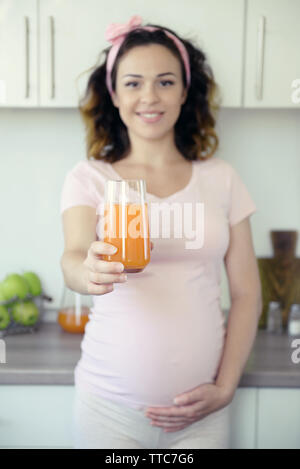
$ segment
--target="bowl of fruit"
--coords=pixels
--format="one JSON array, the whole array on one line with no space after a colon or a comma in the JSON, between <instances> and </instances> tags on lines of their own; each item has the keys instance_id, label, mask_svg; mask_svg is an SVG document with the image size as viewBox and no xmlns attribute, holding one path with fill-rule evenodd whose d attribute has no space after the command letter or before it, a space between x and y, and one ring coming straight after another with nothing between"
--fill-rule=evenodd
<instances>
[{"instance_id":1,"label":"bowl of fruit","mask_svg":"<svg viewBox=\"0 0 300 469\"><path fill-rule=\"evenodd\" d=\"M49 296L44 293L42 287L39 277L33 272L27 271L21 274L14 273L8 274L0 284L0 337L11 334L36 331L42 321L44 310L44 301L53 301Z\"/></svg>"}]
</instances>

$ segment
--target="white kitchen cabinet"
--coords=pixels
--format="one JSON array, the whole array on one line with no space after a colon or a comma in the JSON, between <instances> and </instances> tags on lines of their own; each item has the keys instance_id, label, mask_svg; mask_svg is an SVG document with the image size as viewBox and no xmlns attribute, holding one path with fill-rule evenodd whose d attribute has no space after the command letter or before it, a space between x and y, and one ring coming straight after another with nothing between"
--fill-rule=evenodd
<instances>
[{"instance_id":1,"label":"white kitchen cabinet","mask_svg":"<svg viewBox=\"0 0 300 469\"><path fill-rule=\"evenodd\" d=\"M257 427L258 431L257 438L257 449L300 449L300 389L265 388L258 390L258 402Z\"/></svg>"},{"instance_id":2,"label":"white kitchen cabinet","mask_svg":"<svg viewBox=\"0 0 300 469\"><path fill-rule=\"evenodd\" d=\"M299 52L300 32L298 21L300 14L300 0L201 0L188 0L174 4L173 0L142 2L138 0L112 0L108 6L102 0L21 0L0 0L0 107L31 107L76 108L86 88L87 81L94 67L102 61L101 51L110 45L104 38L105 27L111 22L125 22L134 14L142 15L144 21L164 25L193 40L205 53L221 92L221 103L222 107L269 108L300 108L300 56Z\"/></svg>"},{"instance_id":3,"label":"white kitchen cabinet","mask_svg":"<svg viewBox=\"0 0 300 469\"><path fill-rule=\"evenodd\" d=\"M214 73L215 80L219 84L222 98L222 107L241 107L243 56L243 33L245 0L239 0L197 0L187 0L183 2L177 2L174 9L174 0L155 0L143 3L136 0L129 0L119 11L115 9L113 21L122 22L132 14L140 14L146 22L164 25L177 32L184 37L194 40L196 45L202 48Z\"/></svg>"},{"instance_id":4,"label":"white kitchen cabinet","mask_svg":"<svg viewBox=\"0 0 300 469\"><path fill-rule=\"evenodd\" d=\"M257 398L258 388L237 388L234 398L230 405L230 420L231 424L230 435L230 449L255 449L256 441L256 418Z\"/></svg>"},{"instance_id":5,"label":"white kitchen cabinet","mask_svg":"<svg viewBox=\"0 0 300 469\"><path fill-rule=\"evenodd\" d=\"M4 0L0 0L0 107L36 107L38 102L38 77L37 54L37 10L38 0L24 0L20 1Z\"/></svg>"},{"instance_id":6,"label":"white kitchen cabinet","mask_svg":"<svg viewBox=\"0 0 300 469\"><path fill-rule=\"evenodd\" d=\"M68 385L1 385L0 390L0 448L72 448L72 418L75 387ZM238 388L230 405L230 419L231 423L230 438L230 449L256 449L295 448L300 449L300 389L278 388Z\"/></svg>"},{"instance_id":7,"label":"white kitchen cabinet","mask_svg":"<svg viewBox=\"0 0 300 469\"><path fill-rule=\"evenodd\" d=\"M111 45L105 41L104 34L107 25L112 22L125 22L134 14L141 15L145 22L164 25L182 34L193 38L206 52L217 81L220 85L224 106L240 107L241 103L242 75L242 49L244 0L227 0L226 4L221 0L189 0L177 3L175 9L173 0L152 0L152 2L140 2L136 0L113 0L106 9L100 0L67 0L60 2L53 0L40 0L39 16L40 24L40 68L41 86L40 105L50 107L77 107L78 100L86 86L88 74L80 75L96 64L102 49Z\"/></svg>"},{"instance_id":8,"label":"white kitchen cabinet","mask_svg":"<svg viewBox=\"0 0 300 469\"><path fill-rule=\"evenodd\" d=\"M71 427L72 429L72 408L75 388L72 386L52 385L54 386L32 385L2 385L0 388L0 448L72 448Z\"/></svg>"},{"instance_id":9,"label":"white kitchen cabinet","mask_svg":"<svg viewBox=\"0 0 300 469\"><path fill-rule=\"evenodd\" d=\"M164 25L193 40L203 49L212 68L215 79L221 88L222 106L233 107L241 107L242 82L243 28L245 0L189 0L177 3L175 9L173 0L142 2L135 0L113 0L108 6L102 0L66 0L62 1L52 0L25 0L24 4L32 4L35 16L38 16L38 32L32 28L32 40L35 33L35 47L30 43L30 57L38 61L39 78L38 100L33 103L42 107L78 107L78 101L85 89L92 67L99 63L101 50L111 45L105 41L104 32L110 22L126 22L134 14L141 15L145 22ZM5 7L1 19L8 30L11 19L8 15L8 5L13 5L21 20L24 15L18 0L0 0ZM9 86L17 96L15 100L8 100L0 105L17 106L29 103L22 98L23 88L17 79ZM3 65L3 78L13 75L14 59L8 67L0 52ZM8 33L11 45L3 57L9 56L17 47L14 34ZM20 67L25 69L25 52L20 49ZM38 52L36 45L38 39ZM37 94L35 88L35 100Z\"/></svg>"},{"instance_id":10,"label":"white kitchen cabinet","mask_svg":"<svg viewBox=\"0 0 300 469\"><path fill-rule=\"evenodd\" d=\"M40 48L40 107L77 107L79 99L85 89L89 73L83 73L96 64L101 50L109 45L104 38L104 29L110 15L110 10L103 1L95 0L65 0L61 3L54 0L39 0ZM123 1L123 10L127 3Z\"/></svg>"},{"instance_id":11,"label":"white kitchen cabinet","mask_svg":"<svg viewBox=\"0 0 300 469\"><path fill-rule=\"evenodd\" d=\"M245 61L245 100L244 104L246 108L300 108L300 30L299 26L300 12L300 0L247 0L247 12Z\"/></svg>"},{"instance_id":12,"label":"white kitchen cabinet","mask_svg":"<svg viewBox=\"0 0 300 469\"><path fill-rule=\"evenodd\" d=\"M49 385L1 385L0 390L0 448L72 448L72 409L75 390L74 386ZM231 430L230 441L232 449L244 448L252 450L255 446L256 412L256 404L257 388L239 388L230 406Z\"/></svg>"}]
</instances>

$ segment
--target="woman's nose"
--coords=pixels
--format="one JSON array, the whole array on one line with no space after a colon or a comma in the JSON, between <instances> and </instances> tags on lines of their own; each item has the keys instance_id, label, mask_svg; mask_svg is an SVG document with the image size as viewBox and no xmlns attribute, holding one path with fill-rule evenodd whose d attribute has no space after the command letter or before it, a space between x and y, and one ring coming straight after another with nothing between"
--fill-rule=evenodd
<instances>
[{"instance_id":1,"label":"woman's nose","mask_svg":"<svg viewBox=\"0 0 300 469\"><path fill-rule=\"evenodd\" d=\"M156 88L155 90L155 86L150 85L145 87L144 88L141 94L141 100L144 102L150 102L148 103L156 102L160 99L159 98Z\"/></svg>"}]
</instances>

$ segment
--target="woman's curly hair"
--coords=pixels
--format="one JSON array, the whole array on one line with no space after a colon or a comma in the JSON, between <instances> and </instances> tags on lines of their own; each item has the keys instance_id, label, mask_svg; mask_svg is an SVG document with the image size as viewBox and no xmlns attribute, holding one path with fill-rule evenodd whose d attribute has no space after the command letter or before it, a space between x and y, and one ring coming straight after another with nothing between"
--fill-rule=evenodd
<instances>
[{"instance_id":1,"label":"woman's curly hair","mask_svg":"<svg viewBox=\"0 0 300 469\"><path fill-rule=\"evenodd\" d=\"M119 50L112 72L112 87L115 92L117 66L122 56L134 47L152 44L159 44L165 46L177 57L181 64L183 83L186 88L185 68L180 54L175 44L161 29L165 29L178 37L186 47L189 56L191 73L191 82L186 100L182 106L180 115L175 125L175 143L180 153L188 160L207 159L215 153L219 143L215 130L215 112L219 110L220 104L216 100L219 96L219 89L214 79L213 73L206 61L206 55L190 41L181 38L175 32L168 28L156 25L147 25L161 28L152 32L138 28L129 32ZM94 69L88 80L85 95L79 100L79 110L86 129L86 136L87 158L101 159L113 163L124 158L130 146L127 129L120 117L118 108L114 106L106 84L106 61L110 47L102 51L105 55L105 62Z\"/></svg>"}]
</instances>

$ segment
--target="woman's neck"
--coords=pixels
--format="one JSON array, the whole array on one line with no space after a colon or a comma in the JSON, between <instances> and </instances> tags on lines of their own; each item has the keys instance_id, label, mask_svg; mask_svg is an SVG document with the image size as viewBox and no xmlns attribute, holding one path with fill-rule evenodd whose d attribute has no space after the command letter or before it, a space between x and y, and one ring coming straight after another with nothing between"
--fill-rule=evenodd
<instances>
[{"instance_id":1,"label":"woman's neck","mask_svg":"<svg viewBox=\"0 0 300 469\"><path fill-rule=\"evenodd\" d=\"M133 165L141 165L151 167L157 169L163 168L174 164L175 163L180 163L185 159L178 150L175 144L173 136L167 136L163 139L158 140L142 139L135 136L134 138L130 137L130 147L125 157L127 162Z\"/></svg>"}]
</instances>

